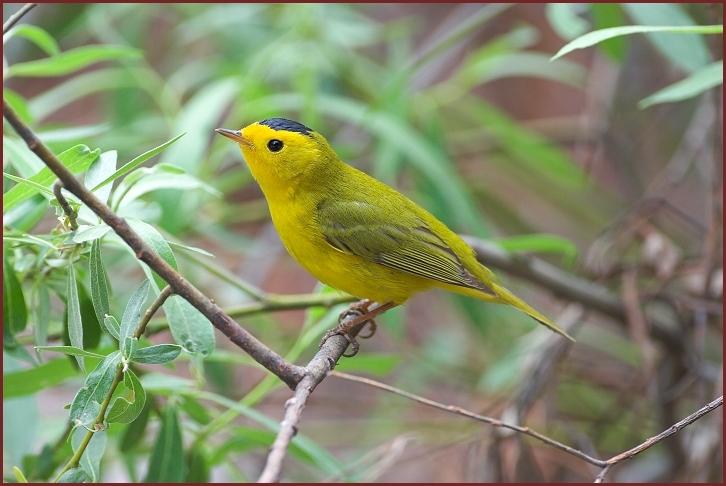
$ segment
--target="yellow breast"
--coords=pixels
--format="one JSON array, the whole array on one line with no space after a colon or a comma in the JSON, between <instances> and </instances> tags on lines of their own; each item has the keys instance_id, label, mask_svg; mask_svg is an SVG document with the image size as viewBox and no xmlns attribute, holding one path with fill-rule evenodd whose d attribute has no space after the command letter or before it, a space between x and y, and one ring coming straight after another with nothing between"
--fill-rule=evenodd
<instances>
[{"instance_id":1,"label":"yellow breast","mask_svg":"<svg viewBox=\"0 0 726 486\"><path fill-rule=\"evenodd\" d=\"M327 243L314 218L315 203L301 198L288 199L285 203L268 198L272 220L286 249L295 260L320 281L332 287L362 299L369 299L379 303L394 302L398 304L405 302L412 294L432 287L432 283L422 278L396 271L354 255L341 252Z\"/></svg>"}]
</instances>

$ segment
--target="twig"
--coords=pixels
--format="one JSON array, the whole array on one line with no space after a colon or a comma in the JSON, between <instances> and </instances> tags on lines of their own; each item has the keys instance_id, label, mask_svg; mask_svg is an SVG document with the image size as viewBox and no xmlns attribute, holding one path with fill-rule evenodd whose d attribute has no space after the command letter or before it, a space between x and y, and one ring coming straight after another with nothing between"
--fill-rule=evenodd
<instances>
[{"instance_id":1,"label":"twig","mask_svg":"<svg viewBox=\"0 0 726 486\"><path fill-rule=\"evenodd\" d=\"M310 395L315 388L329 373L343 354L347 350L349 343L347 339L340 335L333 335L326 340L324 344L304 369L306 374L296 387L293 397L286 402L284 418L280 425L280 429L268 455L265 466L258 480L262 483L269 483L279 481L283 460L290 442L297 431L297 425L300 420L302 412ZM357 328L350 332L351 338L356 336L365 323L361 323ZM354 315L346 319L355 319Z\"/></svg>"},{"instance_id":2,"label":"twig","mask_svg":"<svg viewBox=\"0 0 726 486\"><path fill-rule=\"evenodd\" d=\"M335 371L331 371L329 375L381 389L434 408L459 415L492 425L493 426L512 430L532 437L596 466L603 467L607 466L607 461L595 458L579 450L555 440L527 427L509 423L500 420L492 417L481 415L457 406L443 404L400 389L375 380L346 373Z\"/></svg>"},{"instance_id":3,"label":"twig","mask_svg":"<svg viewBox=\"0 0 726 486\"><path fill-rule=\"evenodd\" d=\"M7 104L3 103L3 113L5 118L30 148L60 180L66 189L77 197L117 233L135 253L138 259L144 262L169 284L174 293L182 297L203 314L209 321L235 344L248 353L252 358L277 376L293 389L303 377L303 368L289 363L246 330L241 327L217 305L191 284L151 249L138 234L134 232L125 220L117 215L105 204L97 198L77 180Z\"/></svg>"},{"instance_id":4,"label":"twig","mask_svg":"<svg viewBox=\"0 0 726 486\"><path fill-rule=\"evenodd\" d=\"M723 405L723 396L721 396L694 412L660 433L648 439L644 442L634 447L611 458L606 461L609 465L614 465L624 461L628 460L659 442L672 435L689 425L698 420L702 417Z\"/></svg>"},{"instance_id":5,"label":"twig","mask_svg":"<svg viewBox=\"0 0 726 486\"><path fill-rule=\"evenodd\" d=\"M173 292L170 286L166 286L161 291L159 295L144 314L133 336L138 339L143 335L152 317L163 304L167 298L171 296Z\"/></svg>"},{"instance_id":6,"label":"twig","mask_svg":"<svg viewBox=\"0 0 726 486\"><path fill-rule=\"evenodd\" d=\"M603 483L607 474L612 466L610 465L606 465L608 466L603 467L596 477L594 481L592 482L597 483Z\"/></svg>"},{"instance_id":7,"label":"twig","mask_svg":"<svg viewBox=\"0 0 726 486\"><path fill-rule=\"evenodd\" d=\"M88 430L78 448L73 455L57 475L55 482L58 482L63 475L69 470L77 467L83 454L96 431L103 430L105 415L116 389L123 379L124 371L124 367L119 363L113 381L94 421L92 429ZM166 286L147 309L136 328L133 336L138 339L143 333L149 321L153 315L163 304L173 292L170 286Z\"/></svg>"},{"instance_id":8,"label":"twig","mask_svg":"<svg viewBox=\"0 0 726 486\"><path fill-rule=\"evenodd\" d=\"M68 220L70 226L73 231L78 229L77 219L77 215L76 211L72 208L62 193L63 186L60 181L53 185L53 192L59 204L66 216Z\"/></svg>"},{"instance_id":9,"label":"twig","mask_svg":"<svg viewBox=\"0 0 726 486\"><path fill-rule=\"evenodd\" d=\"M598 459L579 450L548 437L527 427L503 422L497 419L475 413L457 406L443 404L400 389L390 385L367 378L336 371L329 371L329 375L381 389L434 408L490 424L496 427L504 428L530 436L602 469L596 478L594 482L602 482L610 468L615 465L630 459L698 420L702 417L723 405L723 396L719 397L660 433L650 438L638 445L607 460Z\"/></svg>"},{"instance_id":10,"label":"twig","mask_svg":"<svg viewBox=\"0 0 726 486\"><path fill-rule=\"evenodd\" d=\"M11 15L8 19L3 25L3 35L7 33L21 18L38 4L32 3L25 3L18 11Z\"/></svg>"}]
</instances>

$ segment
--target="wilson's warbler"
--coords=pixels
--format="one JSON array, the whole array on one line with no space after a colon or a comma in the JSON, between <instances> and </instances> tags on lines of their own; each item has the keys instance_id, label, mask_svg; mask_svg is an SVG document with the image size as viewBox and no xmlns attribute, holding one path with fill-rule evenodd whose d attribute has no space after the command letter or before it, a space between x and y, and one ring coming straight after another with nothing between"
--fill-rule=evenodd
<instances>
[{"instance_id":1,"label":"wilson's warbler","mask_svg":"<svg viewBox=\"0 0 726 486\"><path fill-rule=\"evenodd\" d=\"M382 304L370 311L363 307L364 315L357 323L370 319L381 311L403 303L415 293L434 288L441 288L491 302L511 305L557 333L572 339L567 333L498 283L493 272L478 262L472 249L456 234L434 216L394 189L342 161L322 135L297 122L280 118L272 118L251 124L240 130L216 129L218 133L237 142L253 176L266 196L273 222L287 251L305 268L321 282L357 297Z\"/></svg>"}]
</instances>

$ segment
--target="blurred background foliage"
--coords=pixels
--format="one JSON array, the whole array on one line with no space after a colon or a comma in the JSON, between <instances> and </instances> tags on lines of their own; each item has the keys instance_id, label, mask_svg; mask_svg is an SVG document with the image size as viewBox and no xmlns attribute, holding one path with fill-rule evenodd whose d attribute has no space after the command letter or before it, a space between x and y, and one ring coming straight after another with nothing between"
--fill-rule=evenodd
<instances>
[{"instance_id":1,"label":"blurred background foliage","mask_svg":"<svg viewBox=\"0 0 726 486\"><path fill-rule=\"evenodd\" d=\"M257 288L276 293L326 292L287 257L270 223L264 201L236 147L211 132L216 127L236 128L269 116L297 119L327 136L342 158L405 192L459 232L491 240L510 252L534 254L564 269L603 284L632 304L624 322L570 306L544 289L500 273L510 287L546 313L577 327L577 345L563 350L522 314L435 292L382 316L378 335L338 368L361 372L425 396L525 423L603 458L633 446L714 397L721 388L722 341L721 286L722 35L656 33L616 37L551 61L564 44L593 30L627 25L682 26L722 24L721 4L334 5L70 4L37 6L4 40L4 98L57 154L64 152L91 188L109 177L116 183L97 190L123 216L139 220L135 228L167 250L185 276L226 308L253 302ZM72 455L65 409L85 380L76 359L91 371L100 359L34 352L32 345L71 344L107 356L116 343L104 329L88 263L97 241L112 293L107 312L118 317L147 272L92 213L80 209L81 229L71 232L52 195L25 182L43 166L6 126L3 138L4 194L4 276L5 316L3 470L8 481L15 465L30 479L47 480ZM288 392L218 335L215 343L209 325L188 343L169 335L160 316L146 344L177 341L187 349L172 365L135 365L147 402L131 424L114 424L91 444L84 474L102 480L216 481L256 479ZM321 384L308 406L284 476L290 480L411 481L592 480L592 469L557 451L332 378ZM722 480L720 427L695 426L688 432L614 471L618 480ZM341 306L246 316L239 321L274 349L301 363L312 355L319 335L333 324ZM671 321L689 348L687 360L652 337L638 309L656 302L678 317ZM76 286L79 320L69 323L69 289ZM82 343L73 334L74 325L83 326ZM19 6L4 3L5 18ZM35 181L48 188L53 179Z\"/></svg>"}]
</instances>

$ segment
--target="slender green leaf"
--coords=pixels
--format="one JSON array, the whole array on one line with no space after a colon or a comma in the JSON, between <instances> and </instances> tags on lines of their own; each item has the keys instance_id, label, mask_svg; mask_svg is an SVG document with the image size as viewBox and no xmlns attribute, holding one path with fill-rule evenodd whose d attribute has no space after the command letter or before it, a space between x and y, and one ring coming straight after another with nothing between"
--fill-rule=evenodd
<instances>
[{"instance_id":1,"label":"slender green leaf","mask_svg":"<svg viewBox=\"0 0 726 486\"><path fill-rule=\"evenodd\" d=\"M129 355L128 343L127 339L132 337L137 326L140 320L142 308L148 297L150 282L145 279L141 286L131 295L123 313L120 325L119 340L122 352L125 356Z\"/></svg>"},{"instance_id":2,"label":"slender green leaf","mask_svg":"<svg viewBox=\"0 0 726 486\"><path fill-rule=\"evenodd\" d=\"M209 355L213 351L215 344L215 338L212 324L195 308L180 296L170 296L163 306L165 314L166 313L172 335L177 343L182 346L185 350L193 354Z\"/></svg>"},{"instance_id":3,"label":"slender green leaf","mask_svg":"<svg viewBox=\"0 0 726 486\"><path fill-rule=\"evenodd\" d=\"M701 36L674 36L662 33L652 33L645 36L656 48L660 53L674 65L688 72L702 68L712 61L707 44ZM685 5L680 5L676 3L654 3L648 4L622 3L621 6L635 24L654 26L660 26L664 25L689 27L696 24L693 18L686 12Z\"/></svg>"},{"instance_id":4,"label":"slender green leaf","mask_svg":"<svg viewBox=\"0 0 726 486\"><path fill-rule=\"evenodd\" d=\"M16 113L21 120L29 125L33 124L33 117L31 113L30 108L26 100L18 93L8 88L3 88L3 96L4 102L8 104Z\"/></svg>"},{"instance_id":5,"label":"slender green leaf","mask_svg":"<svg viewBox=\"0 0 726 486\"><path fill-rule=\"evenodd\" d=\"M83 324L83 337L84 349L89 349L98 348L102 333L102 324L98 320L96 315L90 298L85 286L79 280L78 288L81 317Z\"/></svg>"},{"instance_id":6,"label":"slender green leaf","mask_svg":"<svg viewBox=\"0 0 726 486\"><path fill-rule=\"evenodd\" d=\"M162 364L174 360L181 352L181 346L173 344L161 344L138 349L130 357L133 362L149 364Z\"/></svg>"},{"instance_id":7,"label":"slender green leaf","mask_svg":"<svg viewBox=\"0 0 726 486\"><path fill-rule=\"evenodd\" d=\"M29 101L29 109L32 116L38 119L43 119L63 107L75 101L91 94L121 88L141 88L133 76L134 69L112 67L97 69L87 72L79 73L54 87L45 90Z\"/></svg>"},{"instance_id":8,"label":"slender green leaf","mask_svg":"<svg viewBox=\"0 0 726 486\"><path fill-rule=\"evenodd\" d=\"M139 220L129 218L127 221L132 228L155 252L159 256L175 269L178 269L176 259L168 243L158 230L149 224ZM153 271L154 282L161 288L167 283Z\"/></svg>"},{"instance_id":9,"label":"slender green leaf","mask_svg":"<svg viewBox=\"0 0 726 486\"><path fill-rule=\"evenodd\" d=\"M577 256L577 247L573 242L565 238L556 235L544 234L530 234L528 235L521 235L495 240L498 245L509 252L515 253L520 252L549 253L553 253L560 254L571 260Z\"/></svg>"},{"instance_id":10,"label":"slender green leaf","mask_svg":"<svg viewBox=\"0 0 726 486\"><path fill-rule=\"evenodd\" d=\"M580 65L562 60L551 62L546 55L535 52L511 52L482 59L465 67L459 73L473 84L482 84L499 79L513 77L532 77L553 80L577 87L581 86L585 77L585 71Z\"/></svg>"},{"instance_id":11,"label":"slender green leaf","mask_svg":"<svg viewBox=\"0 0 726 486\"><path fill-rule=\"evenodd\" d=\"M3 148L6 153L4 154L8 163L13 166L22 177L26 178L30 178L38 172L45 168L45 164L38 158L36 154L32 152L22 140L7 136L3 136ZM6 207L5 212L8 212ZM4 199L4 206L6 204Z\"/></svg>"},{"instance_id":12,"label":"slender green leaf","mask_svg":"<svg viewBox=\"0 0 726 486\"><path fill-rule=\"evenodd\" d=\"M107 434L104 429L93 434L82 455L79 464L84 473L88 476L91 482L100 482L100 463L103 457L107 442ZM80 427L75 429L72 435L71 441L73 452L77 451L87 432L86 428Z\"/></svg>"},{"instance_id":13,"label":"slender green leaf","mask_svg":"<svg viewBox=\"0 0 726 486\"><path fill-rule=\"evenodd\" d=\"M47 144L62 142L82 141L88 138L95 137L110 130L111 126L107 124L91 124L93 125L67 127L48 130L43 130L38 132L38 137Z\"/></svg>"},{"instance_id":14,"label":"slender green leaf","mask_svg":"<svg viewBox=\"0 0 726 486\"><path fill-rule=\"evenodd\" d=\"M3 323L9 333L13 335L24 330L27 323L27 308L21 284L16 275L14 269L6 258L4 258L3 265Z\"/></svg>"},{"instance_id":15,"label":"slender green leaf","mask_svg":"<svg viewBox=\"0 0 726 486\"><path fill-rule=\"evenodd\" d=\"M191 252L200 254L214 259L215 255L201 248L191 246L167 240L169 245L174 248L179 248Z\"/></svg>"},{"instance_id":16,"label":"slender green leaf","mask_svg":"<svg viewBox=\"0 0 726 486\"><path fill-rule=\"evenodd\" d=\"M95 239L91 246L91 251L89 257L89 270L91 290L91 299L98 321L105 324L105 320L110 311L109 297L110 293L107 276L105 270L101 256L101 239ZM118 340L118 330L115 336Z\"/></svg>"},{"instance_id":17,"label":"slender green leaf","mask_svg":"<svg viewBox=\"0 0 726 486\"><path fill-rule=\"evenodd\" d=\"M47 286L42 283L35 286L35 303L33 311L35 317L35 321L33 325L35 343L42 346L46 344L47 342L48 329L50 317L50 294Z\"/></svg>"},{"instance_id":18,"label":"slender green leaf","mask_svg":"<svg viewBox=\"0 0 726 486\"><path fill-rule=\"evenodd\" d=\"M588 28L588 23L577 14L586 5L574 3L547 3L545 13L550 25L557 34L564 39L569 40L583 34Z\"/></svg>"},{"instance_id":19,"label":"slender green leaf","mask_svg":"<svg viewBox=\"0 0 726 486\"><path fill-rule=\"evenodd\" d=\"M208 409L195 398L189 395L182 397L181 408L191 419L200 424L205 425L211 422L212 418Z\"/></svg>"},{"instance_id":20,"label":"slender green leaf","mask_svg":"<svg viewBox=\"0 0 726 486\"><path fill-rule=\"evenodd\" d=\"M102 187L98 187L116 171L117 157L117 150L111 150L100 154L99 158L89 168L85 175L84 184L87 188L94 188L92 192L102 201L106 203L111 193L112 186Z\"/></svg>"},{"instance_id":21,"label":"slender green leaf","mask_svg":"<svg viewBox=\"0 0 726 486\"><path fill-rule=\"evenodd\" d=\"M149 468L144 482L181 482L185 475L185 467L182 443L182 436L176 407L171 404L167 404L162 415L161 426L149 463Z\"/></svg>"},{"instance_id":22,"label":"slender green leaf","mask_svg":"<svg viewBox=\"0 0 726 486\"><path fill-rule=\"evenodd\" d=\"M88 427L92 426L100 410L102 403L110 391L118 366L121 361L121 352L115 351L107 356L87 377L84 385L76 395L71 405L70 412L70 418L74 425L82 425Z\"/></svg>"},{"instance_id":23,"label":"slender green leaf","mask_svg":"<svg viewBox=\"0 0 726 486\"><path fill-rule=\"evenodd\" d=\"M77 376L77 371L66 357L52 360L35 367L12 372L6 372L3 376L3 395L5 399L34 394L41 390L51 388L73 377Z\"/></svg>"},{"instance_id":24,"label":"slender green leaf","mask_svg":"<svg viewBox=\"0 0 726 486\"><path fill-rule=\"evenodd\" d=\"M128 453L143 443L143 439L147 436L146 431L151 409L152 400L146 400L145 404L137 418L131 422L125 430L119 442L119 448L121 452Z\"/></svg>"},{"instance_id":25,"label":"slender green leaf","mask_svg":"<svg viewBox=\"0 0 726 486\"><path fill-rule=\"evenodd\" d=\"M111 404L107 417L108 422L127 423L131 423L141 414L146 402L146 393L135 373L129 369L124 373L124 385L125 391L124 395L116 397Z\"/></svg>"},{"instance_id":26,"label":"slender green leaf","mask_svg":"<svg viewBox=\"0 0 726 486\"><path fill-rule=\"evenodd\" d=\"M117 179L124 176L148 160L162 152L171 145L185 135L185 133L181 133L172 139L138 156L125 164L101 182L97 183L92 190L96 191Z\"/></svg>"},{"instance_id":27,"label":"slender green leaf","mask_svg":"<svg viewBox=\"0 0 726 486\"><path fill-rule=\"evenodd\" d=\"M84 345L83 340L83 324L81 314L75 270L72 262L68 263L68 270L66 292L66 306L68 334L71 345L77 348L83 349ZM83 358L79 356L74 356L81 370L85 371Z\"/></svg>"},{"instance_id":28,"label":"slender green leaf","mask_svg":"<svg viewBox=\"0 0 726 486\"><path fill-rule=\"evenodd\" d=\"M120 340L120 325L114 316L110 315L105 315L103 322L105 328L116 340Z\"/></svg>"},{"instance_id":29,"label":"slender green leaf","mask_svg":"<svg viewBox=\"0 0 726 486\"><path fill-rule=\"evenodd\" d=\"M609 3L594 3L589 5L591 14L593 21L593 28L597 30L607 28L621 26L627 24L624 12L621 4ZM616 37L598 44L598 48L606 55L618 63L622 63L628 48L627 38L622 37Z\"/></svg>"},{"instance_id":30,"label":"slender green leaf","mask_svg":"<svg viewBox=\"0 0 726 486\"><path fill-rule=\"evenodd\" d=\"M68 355L77 356L93 357L98 358L104 359L106 356L88 351L72 346L36 346L35 349L41 351L49 351L63 353Z\"/></svg>"},{"instance_id":31,"label":"slender green leaf","mask_svg":"<svg viewBox=\"0 0 726 486\"><path fill-rule=\"evenodd\" d=\"M67 169L74 173L82 172L88 168L91 163L97 159L100 153L100 149L96 149L92 151L85 145L77 145L59 154L58 159L65 165ZM19 185L6 192L3 196L3 200L4 212L37 193L39 191L34 187L30 187L26 185ZM28 179L45 187L49 187L57 178L51 170L45 167Z\"/></svg>"},{"instance_id":32,"label":"slender green leaf","mask_svg":"<svg viewBox=\"0 0 726 486\"><path fill-rule=\"evenodd\" d=\"M589 47L609 39L621 36L644 33L660 32L672 34L723 34L723 25L687 26L657 26L631 25L629 26L614 27L594 31L577 38L564 46L550 59L555 60L575 50Z\"/></svg>"},{"instance_id":33,"label":"slender green leaf","mask_svg":"<svg viewBox=\"0 0 726 486\"><path fill-rule=\"evenodd\" d=\"M57 250L58 248L50 242L43 239L30 234L23 234L19 236L3 236L3 241L14 242L21 242L25 244L35 245L39 245L52 250Z\"/></svg>"},{"instance_id":34,"label":"slender green leaf","mask_svg":"<svg viewBox=\"0 0 726 486\"><path fill-rule=\"evenodd\" d=\"M6 71L6 77L48 77L61 76L73 73L90 65L102 61L137 58L141 57L141 51L125 46L103 45L93 45L80 47L66 51L53 57L13 64Z\"/></svg>"},{"instance_id":35,"label":"slender green leaf","mask_svg":"<svg viewBox=\"0 0 726 486\"><path fill-rule=\"evenodd\" d=\"M686 78L670 85L662 89L640 101L638 105L641 109L660 103L674 102L692 98L712 88L723 84L723 61L718 61L696 71Z\"/></svg>"},{"instance_id":36,"label":"slender green leaf","mask_svg":"<svg viewBox=\"0 0 726 486\"><path fill-rule=\"evenodd\" d=\"M219 197L221 193L209 185L197 178L188 174L178 174L160 173L147 175L133 185L128 190L123 196L122 201L127 204L137 199L144 194L163 189L173 189L179 191L184 191L196 189L201 189L214 196ZM120 206L121 200L116 203Z\"/></svg>"},{"instance_id":37,"label":"slender green leaf","mask_svg":"<svg viewBox=\"0 0 726 486\"><path fill-rule=\"evenodd\" d=\"M90 482L91 480L81 467L75 467L65 472L58 481L60 483L83 483Z\"/></svg>"},{"instance_id":38,"label":"slender green leaf","mask_svg":"<svg viewBox=\"0 0 726 486\"><path fill-rule=\"evenodd\" d=\"M73 234L70 239L74 243L78 244L90 241L99 241L107 233L112 229L105 224L94 225L96 226L79 225L79 227Z\"/></svg>"},{"instance_id":39,"label":"slender green leaf","mask_svg":"<svg viewBox=\"0 0 726 486\"><path fill-rule=\"evenodd\" d=\"M21 469L16 466L13 466L12 471L15 478L18 483L28 483L28 481Z\"/></svg>"},{"instance_id":40,"label":"slender green leaf","mask_svg":"<svg viewBox=\"0 0 726 486\"><path fill-rule=\"evenodd\" d=\"M53 197L53 191L47 187L43 185L37 183L31 180L27 179L3 172L3 176L9 179L14 181L19 184L25 184L39 192L47 195Z\"/></svg>"},{"instance_id":41,"label":"slender green leaf","mask_svg":"<svg viewBox=\"0 0 726 486\"><path fill-rule=\"evenodd\" d=\"M199 443L195 443L193 447L188 452L184 461L188 464L188 469L183 482L198 484L203 483L208 483L210 480L210 471L209 454L205 446Z\"/></svg>"},{"instance_id":42,"label":"slender green leaf","mask_svg":"<svg viewBox=\"0 0 726 486\"><path fill-rule=\"evenodd\" d=\"M48 32L41 28L33 25L26 24L22 24L14 27L4 36L4 40L9 39L16 36L24 38L30 41L51 57L60 53L59 47L56 41Z\"/></svg>"}]
</instances>

